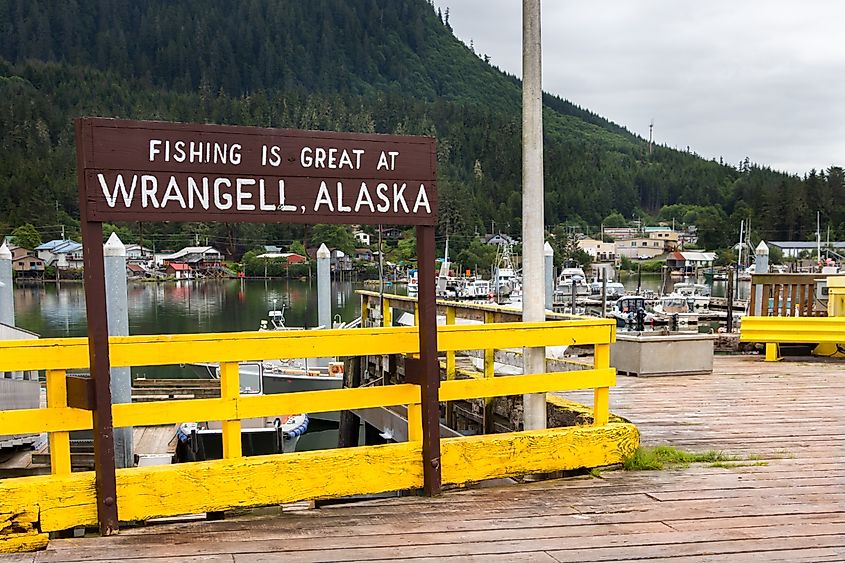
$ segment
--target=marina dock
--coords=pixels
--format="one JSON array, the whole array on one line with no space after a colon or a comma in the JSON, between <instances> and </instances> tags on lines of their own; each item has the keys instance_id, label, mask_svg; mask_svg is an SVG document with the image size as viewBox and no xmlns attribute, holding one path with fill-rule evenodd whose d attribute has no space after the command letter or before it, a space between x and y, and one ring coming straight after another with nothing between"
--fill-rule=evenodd
<instances>
[{"instance_id":1,"label":"marina dock","mask_svg":"<svg viewBox=\"0 0 845 563\"><path fill-rule=\"evenodd\" d=\"M845 473L841 470L845 457L845 366L831 361L793 361L765 364L759 356L716 357L713 375L678 378L620 378L611 396L612 410L637 424L644 445L667 445L695 452L714 450L739 457L737 461L653 471L605 471L569 478L500 487L449 490L437 498L405 497L295 511L279 507L228 516L224 521L163 524L124 530L114 537L53 540L45 552L5 556L14 562L129 561L197 561L220 562L387 560L391 559L501 561L627 561L646 558L657 561L733 561L754 559L800 561L841 560L845 555ZM592 395L575 392L565 396L589 402Z\"/></svg>"}]
</instances>

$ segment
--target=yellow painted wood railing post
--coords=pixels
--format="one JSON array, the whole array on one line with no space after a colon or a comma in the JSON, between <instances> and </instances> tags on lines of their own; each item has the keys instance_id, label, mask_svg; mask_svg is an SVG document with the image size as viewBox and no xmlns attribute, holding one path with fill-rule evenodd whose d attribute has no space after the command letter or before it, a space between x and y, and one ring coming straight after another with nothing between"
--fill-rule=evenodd
<instances>
[{"instance_id":1,"label":"yellow painted wood railing post","mask_svg":"<svg viewBox=\"0 0 845 563\"><path fill-rule=\"evenodd\" d=\"M765 348L765 362L774 362L782 360L779 353L779 343L766 343Z\"/></svg>"},{"instance_id":2,"label":"yellow painted wood railing post","mask_svg":"<svg viewBox=\"0 0 845 563\"><path fill-rule=\"evenodd\" d=\"M609 387L597 387L594 391L594 408L593 417L595 426L601 426L607 424L609 420ZM610 344L596 344L594 347L594 369L604 369L610 367Z\"/></svg>"},{"instance_id":3,"label":"yellow painted wood railing post","mask_svg":"<svg viewBox=\"0 0 845 563\"><path fill-rule=\"evenodd\" d=\"M51 432L49 436L49 445L51 468L52 474L57 475L69 474L72 470L71 465L69 432ZM46 370L47 384L47 408L67 407L66 370ZM50 416L48 409L46 416Z\"/></svg>"},{"instance_id":4,"label":"yellow painted wood railing post","mask_svg":"<svg viewBox=\"0 0 845 563\"><path fill-rule=\"evenodd\" d=\"M446 351L446 380L454 380L456 375L456 364L455 351ZM446 311L446 325L454 325L456 321L456 308L453 306L447 306Z\"/></svg>"},{"instance_id":5,"label":"yellow painted wood railing post","mask_svg":"<svg viewBox=\"0 0 845 563\"><path fill-rule=\"evenodd\" d=\"M485 434L494 432L493 420L494 416L494 399L487 396L484 400L484 410L483 425ZM484 349L484 375L485 379L491 379L495 377L495 367L494 363L495 355L495 349ZM493 324L495 319L493 312L485 311L484 316L484 324Z\"/></svg>"},{"instance_id":6,"label":"yellow painted wood railing post","mask_svg":"<svg viewBox=\"0 0 845 563\"><path fill-rule=\"evenodd\" d=\"M366 295L361 295L361 327L367 327L368 312L369 306L369 297Z\"/></svg>"},{"instance_id":7,"label":"yellow painted wood railing post","mask_svg":"<svg viewBox=\"0 0 845 563\"><path fill-rule=\"evenodd\" d=\"M392 326L392 314L389 299L385 298L382 301L382 327L388 327Z\"/></svg>"},{"instance_id":8,"label":"yellow painted wood railing post","mask_svg":"<svg viewBox=\"0 0 845 563\"><path fill-rule=\"evenodd\" d=\"M484 374L485 378L490 378L494 377L494 365L495 349L484 349ZM492 312L485 311L484 316L484 324L492 324L494 321L494 316Z\"/></svg>"},{"instance_id":9,"label":"yellow painted wood railing post","mask_svg":"<svg viewBox=\"0 0 845 563\"><path fill-rule=\"evenodd\" d=\"M407 413L408 423L408 441L413 442L422 441L422 409L420 403L412 403L408 405Z\"/></svg>"},{"instance_id":10,"label":"yellow painted wood railing post","mask_svg":"<svg viewBox=\"0 0 845 563\"><path fill-rule=\"evenodd\" d=\"M236 458L242 456L241 437L241 424L240 420L224 420L222 423L222 434L223 458ZM239 365L235 362L222 362L220 366L221 400L237 400L240 394L239 375Z\"/></svg>"}]
</instances>

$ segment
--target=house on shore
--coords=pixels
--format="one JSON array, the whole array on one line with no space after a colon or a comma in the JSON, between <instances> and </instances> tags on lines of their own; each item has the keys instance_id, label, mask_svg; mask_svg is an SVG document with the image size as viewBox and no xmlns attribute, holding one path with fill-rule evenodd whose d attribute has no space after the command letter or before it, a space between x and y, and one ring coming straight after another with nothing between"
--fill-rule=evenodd
<instances>
[{"instance_id":1,"label":"house on shore","mask_svg":"<svg viewBox=\"0 0 845 563\"><path fill-rule=\"evenodd\" d=\"M40 245L34 249L38 257L44 261L45 266L53 266L60 270L83 269L83 249L82 244L71 240L66 240L56 239Z\"/></svg>"},{"instance_id":2,"label":"house on shore","mask_svg":"<svg viewBox=\"0 0 845 563\"><path fill-rule=\"evenodd\" d=\"M190 246L182 249L174 253L166 254L156 255L155 260L156 265L166 267L171 264L177 263L190 265L192 272L203 273L219 269L222 265L223 261L223 254L210 246Z\"/></svg>"},{"instance_id":3,"label":"house on shore","mask_svg":"<svg viewBox=\"0 0 845 563\"><path fill-rule=\"evenodd\" d=\"M165 268L165 272L167 276L173 277L177 280L193 279L193 270L191 266L187 264L178 262L170 262Z\"/></svg>"},{"instance_id":4,"label":"house on shore","mask_svg":"<svg viewBox=\"0 0 845 563\"><path fill-rule=\"evenodd\" d=\"M43 259L37 256L36 252L19 246L12 245L8 247L12 255L12 268L16 277L43 277L46 265Z\"/></svg>"},{"instance_id":5,"label":"house on shore","mask_svg":"<svg viewBox=\"0 0 845 563\"><path fill-rule=\"evenodd\" d=\"M678 252L676 251L668 256L666 264L670 271L693 274L698 268L712 268L713 264L716 259L716 253L712 252L698 252L688 251Z\"/></svg>"},{"instance_id":6,"label":"house on shore","mask_svg":"<svg viewBox=\"0 0 845 563\"><path fill-rule=\"evenodd\" d=\"M633 259L650 259L664 254L664 243L660 240L642 237L623 240L618 240L614 243L617 256Z\"/></svg>"},{"instance_id":7,"label":"house on shore","mask_svg":"<svg viewBox=\"0 0 845 563\"><path fill-rule=\"evenodd\" d=\"M589 238L588 238L578 240L578 247L592 257L594 261L603 262L614 262L616 258L616 250L615 243L601 241Z\"/></svg>"},{"instance_id":8,"label":"house on shore","mask_svg":"<svg viewBox=\"0 0 845 563\"><path fill-rule=\"evenodd\" d=\"M138 244L128 244L125 245L128 262L149 262L153 260L154 256L153 250Z\"/></svg>"}]
</instances>

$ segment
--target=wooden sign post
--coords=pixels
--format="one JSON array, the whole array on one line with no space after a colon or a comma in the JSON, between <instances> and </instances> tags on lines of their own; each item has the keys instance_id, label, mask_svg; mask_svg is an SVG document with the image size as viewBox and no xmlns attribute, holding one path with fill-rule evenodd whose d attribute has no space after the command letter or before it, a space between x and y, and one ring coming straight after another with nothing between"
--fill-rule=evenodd
<instances>
[{"instance_id":1,"label":"wooden sign post","mask_svg":"<svg viewBox=\"0 0 845 563\"><path fill-rule=\"evenodd\" d=\"M360 134L86 118L76 120L77 169L84 251L84 273L91 373L94 384L93 416L98 516L101 534L108 535L118 528L117 502L109 372L110 368L103 263L103 221L145 221L370 224L416 225L419 278L419 331L422 372L423 455L425 492L432 495L440 492L440 466L437 344L434 264L437 209L435 140L425 137Z\"/></svg>"}]
</instances>

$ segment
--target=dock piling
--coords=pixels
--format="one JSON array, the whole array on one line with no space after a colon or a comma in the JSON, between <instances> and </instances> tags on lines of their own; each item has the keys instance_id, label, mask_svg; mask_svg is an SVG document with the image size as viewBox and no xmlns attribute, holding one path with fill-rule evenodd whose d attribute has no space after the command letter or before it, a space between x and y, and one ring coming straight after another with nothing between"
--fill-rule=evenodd
<instances>
[{"instance_id":1,"label":"dock piling","mask_svg":"<svg viewBox=\"0 0 845 563\"><path fill-rule=\"evenodd\" d=\"M12 254L5 242L0 247L0 323L6 324L14 327L15 323L12 272Z\"/></svg>"},{"instance_id":2,"label":"dock piling","mask_svg":"<svg viewBox=\"0 0 845 563\"><path fill-rule=\"evenodd\" d=\"M129 336L128 299L126 265L126 248L116 233L113 233L103 247L108 327L109 336ZM113 404L132 402L131 367L111 367L110 385ZM120 468L133 466L134 462L133 427L128 427L114 428L116 466Z\"/></svg>"}]
</instances>

